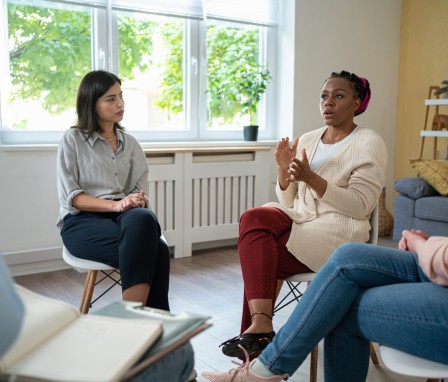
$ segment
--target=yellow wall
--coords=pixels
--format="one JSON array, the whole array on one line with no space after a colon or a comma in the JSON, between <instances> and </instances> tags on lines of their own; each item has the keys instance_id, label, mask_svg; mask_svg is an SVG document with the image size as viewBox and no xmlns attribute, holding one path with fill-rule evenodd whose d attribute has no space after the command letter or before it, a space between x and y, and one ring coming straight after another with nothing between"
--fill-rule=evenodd
<instances>
[{"instance_id":1,"label":"yellow wall","mask_svg":"<svg viewBox=\"0 0 448 382\"><path fill-rule=\"evenodd\" d=\"M433 85L440 85L442 80L448 80L448 0L402 0L400 55L398 92L398 105L396 139L395 179L415 176L415 172L410 165L409 159L419 157L421 143L420 132L424 127L426 107L423 101L428 97L429 87ZM432 158L433 138L426 138L423 154L423 158ZM448 144L448 139L439 137L439 151L442 159ZM435 107L431 107L427 129L429 130ZM439 114L448 114L448 105L440 108Z\"/></svg>"}]
</instances>

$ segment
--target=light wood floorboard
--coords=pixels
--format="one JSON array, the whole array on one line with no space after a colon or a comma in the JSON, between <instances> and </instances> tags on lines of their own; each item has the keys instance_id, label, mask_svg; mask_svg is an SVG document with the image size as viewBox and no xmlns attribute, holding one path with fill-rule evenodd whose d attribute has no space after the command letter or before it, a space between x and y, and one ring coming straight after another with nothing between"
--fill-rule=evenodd
<instances>
[{"instance_id":1,"label":"light wood floorboard","mask_svg":"<svg viewBox=\"0 0 448 382\"><path fill-rule=\"evenodd\" d=\"M196 251L192 257L172 260L171 265L170 296L171 312L189 311L210 316L213 324L211 328L194 338L192 342L195 352L195 367L199 375L197 381L206 381L199 374L206 370L224 371L236 366L231 363L231 359L223 355L218 345L227 339L239 334L243 285L236 246L219 249ZM16 282L28 288L44 295L63 300L78 307L86 274L70 269L66 270L16 277ZM384 368L371 365L369 371L367 382L401 382L423 381L422 379L408 378L396 375ZM121 298L120 288L115 288L92 306L92 311L108 304ZM309 382L309 358L304 363L289 380L293 382ZM288 318L295 305L291 304L276 314L274 321L275 330L279 329ZM323 382L322 348L319 352L318 382ZM389 238L380 238L378 245L397 247ZM284 287L281 296L285 293L286 287ZM96 293L102 289L97 286Z\"/></svg>"}]
</instances>

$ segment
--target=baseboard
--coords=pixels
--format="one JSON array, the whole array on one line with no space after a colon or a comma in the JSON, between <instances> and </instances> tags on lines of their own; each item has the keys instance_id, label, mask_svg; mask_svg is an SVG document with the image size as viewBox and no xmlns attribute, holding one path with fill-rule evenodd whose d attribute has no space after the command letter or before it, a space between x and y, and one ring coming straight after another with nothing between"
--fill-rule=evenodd
<instances>
[{"instance_id":1,"label":"baseboard","mask_svg":"<svg viewBox=\"0 0 448 382\"><path fill-rule=\"evenodd\" d=\"M18 276L30 274L46 272L70 268L62 259L62 247L52 247L50 248L43 248L35 250L17 251L2 254L3 258L8 266L13 276Z\"/></svg>"},{"instance_id":2,"label":"baseboard","mask_svg":"<svg viewBox=\"0 0 448 382\"><path fill-rule=\"evenodd\" d=\"M62 247L52 247L50 248L43 248L34 250L18 251L1 254L9 268L12 275L15 276L19 276L47 272L71 268L62 258ZM230 239L226 240L220 240L193 244L193 251L198 250L211 249L236 245L238 239ZM170 246L170 253L172 257L175 249Z\"/></svg>"},{"instance_id":3,"label":"baseboard","mask_svg":"<svg viewBox=\"0 0 448 382\"><path fill-rule=\"evenodd\" d=\"M232 239L218 240L205 242L195 243L192 244L192 248L193 252L197 250L202 250L219 248L233 246L237 245L238 239L236 238Z\"/></svg>"}]
</instances>

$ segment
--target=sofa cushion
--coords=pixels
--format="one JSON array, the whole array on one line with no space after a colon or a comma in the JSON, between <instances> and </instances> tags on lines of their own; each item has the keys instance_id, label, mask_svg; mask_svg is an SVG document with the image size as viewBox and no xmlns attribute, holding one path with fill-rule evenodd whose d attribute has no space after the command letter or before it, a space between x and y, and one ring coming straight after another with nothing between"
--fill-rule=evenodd
<instances>
[{"instance_id":1,"label":"sofa cushion","mask_svg":"<svg viewBox=\"0 0 448 382\"><path fill-rule=\"evenodd\" d=\"M415 215L417 218L431 220L435 221L448 222L448 198L443 196L436 196L434 197L427 197L416 200L415 205Z\"/></svg>"},{"instance_id":2,"label":"sofa cushion","mask_svg":"<svg viewBox=\"0 0 448 382\"><path fill-rule=\"evenodd\" d=\"M436 196L440 195L435 189L422 178L414 177L410 178L402 178L395 181L394 186L395 190L401 194L415 200L422 197Z\"/></svg>"},{"instance_id":3,"label":"sofa cushion","mask_svg":"<svg viewBox=\"0 0 448 382\"><path fill-rule=\"evenodd\" d=\"M412 166L419 176L426 180L431 186L438 191L441 195L448 196L448 160L432 160L418 159L414 159L410 161Z\"/></svg>"}]
</instances>

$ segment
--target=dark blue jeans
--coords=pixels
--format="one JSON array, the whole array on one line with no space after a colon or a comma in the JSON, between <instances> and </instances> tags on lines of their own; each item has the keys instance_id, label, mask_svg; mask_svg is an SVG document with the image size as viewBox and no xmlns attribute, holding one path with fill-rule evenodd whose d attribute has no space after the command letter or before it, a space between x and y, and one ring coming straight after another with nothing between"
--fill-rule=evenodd
<instances>
[{"instance_id":1,"label":"dark blue jeans","mask_svg":"<svg viewBox=\"0 0 448 382\"><path fill-rule=\"evenodd\" d=\"M272 343L261 353L259 360L273 373L278 374L287 373L291 376L302 363L317 343L324 338L324 353L325 381L346 382L364 382L367 375L369 361L370 341L377 342L423 358L448 364L448 288L431 283L421 270L415 253L360 243L349 243L339 247L313 280L285 325L279 330Z\"/></svg>"},{"instance_id":2,"label":"dark blue jeans","mask_svg":"<svg viewBox=\"0 0 448 382\"><path fill-rule=\"evenodd\" d=\"M170 262L168 246L161 238L161 230L156 215L147 208L134 208L121 213L105 213L81 212L76 215L69 215L65 217L61 234L64 245L72 255L80 258L104 263L120 269L123 291L136 284L147 283L152 287L146 305L158 309L169 310L168 295Z\"/></svg>"}]
</instances>

